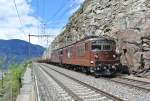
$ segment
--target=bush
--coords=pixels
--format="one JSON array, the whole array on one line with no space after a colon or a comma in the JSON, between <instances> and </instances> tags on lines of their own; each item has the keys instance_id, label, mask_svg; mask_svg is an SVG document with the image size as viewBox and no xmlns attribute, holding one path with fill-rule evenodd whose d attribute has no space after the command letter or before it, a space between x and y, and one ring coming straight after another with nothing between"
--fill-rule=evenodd
<instances>
[{"instance_id":1,"label":"bush","mask_svg":"<svg viewBox=\"0 0 150 101\"><path fill-rule=\"evenodd\" d=\"M20 65L12 64L14 65L10 65L8 71L5 75L3 79L3 82L1 79L0 85L1 89L0 92L1 98L0 96L0 101L7 101L11 99L14 101L15 101L20 89L21 85L21 78L25 70L26 66L26 64L18 64Z\"/></svg>"}]
</instances>

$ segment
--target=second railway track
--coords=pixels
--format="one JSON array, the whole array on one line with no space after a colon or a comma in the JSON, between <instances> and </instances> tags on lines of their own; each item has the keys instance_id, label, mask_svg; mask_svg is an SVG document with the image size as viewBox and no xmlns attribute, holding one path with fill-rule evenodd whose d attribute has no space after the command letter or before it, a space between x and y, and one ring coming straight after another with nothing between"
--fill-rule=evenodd
<instances>
[{"instance_id":1,"label":"second railway track","mask_svg":"<svg viewBox=\"0 0 150 101\"><path fill-rule=\"evenodd\" d=\"M74 101L122 101L124 100L120 98L103 91L87 84L83 82L69 76L61 72L51 68L47 68L46 66L42 65L40 65L41 69L53 79L64 89L70 94L70 96L76 100Z\"/></svg>"},{"instance_id":2,"label":"second railway track","mask_svg":"<svg viewBox=\"0 0 150 101\"><path fill-rule=\"evenodd\" d=\"M119 78L114 78L110 80L114 82L115 82L126 85L132 87L133 87L144 90L150 92L150 82L142 81L129 78L121 77L117 77Z\"/></svg>"},{"instance_id":3,"label":"second railway track","mask_svg":"<svg viewBox=\"0 0 150 101\"><path fill-rule=\"evenodd\" d=\"M131 79L132 78L119 77L115 77L117 78L109 79L108 80L118 83L131 87L138 88L136 89L147 91L145 92L150 92L150 82L143 81L139 80ZM64 74L67 76L69 75ZM43 65L46 66L48 65ZM105 77L105 79L106 79L106 78Z\"/></svg>"}]
</instances>

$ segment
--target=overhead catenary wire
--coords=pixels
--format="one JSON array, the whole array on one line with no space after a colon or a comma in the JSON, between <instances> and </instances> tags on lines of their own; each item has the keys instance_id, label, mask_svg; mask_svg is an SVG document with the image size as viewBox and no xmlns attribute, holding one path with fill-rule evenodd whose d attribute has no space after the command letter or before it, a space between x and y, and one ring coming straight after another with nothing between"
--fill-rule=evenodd
<instances>
[{"instance_id":1,"label":"overhead catenary wire","mask_svg":"<svg viewBox=\"0 0 150 101\"><path fill-rule=\"evenodd\" d=\"M39 14L41 14L42 19L40 19L41 23L45 23L46 21L45 17L46 15L46 0L39 0L39 2L37 2L41 5L37 7L41 8L39 10ZM41 1L42 1L42 2L41 3Z\"/></svg>"},{"instance_id":2,"label":"overhead catenary wire","mask_svg":"<svg viewBox=\"0 0 150 101\"><path fill-rule=\"evenodd\" d=\"M65 15L66 13L70 11L70 9L72 9L76 7L75 3L76 4L75 2L74 4L73 4L68 8L64 11L62 13L63 15L61 17Z\"/></svg>"},{"instance_id":3,"label":"overhead catenary wire","mask_svg":"<svg viewBox=\"0 0 150 101\"><path fill-rule=\"evenodd\" d=\"M40 4L39 0L36 0L36 4L37 14L37 18L40 22L41 21L39 16L40 12L40 8L39 10L40 6ZM41 23L39 23L37 27L37 34L40 35L40 33ZM40 40L39 36L38 38L38 42Z\"/></svg>"},{"instance_id":4,"label":"overhead catenary wire","mask_svg":"<svg viewBox=\"0 0 150 101\"><path fill-rule=\"evenodd\" d=\"M63 17L64 15L70 11L70 9L72 9L78 6L76 2L76 0L69 0L74 2L73 3L73 4L70 5L68 9L68 7L65 9L64 10L62 13L61 11L57 13L57 17L59 14L59 17ZM47 25L50 24L50 21L46 23ZM52 20L51 24L53 22ZM56 17L55 15L54 17Z\"/></svg>"},{"instance_id":5,"label":"overhead catenary wire","mask_svg":"<svg viewBox=\"0 0 150 101\"><path fill-rule=\"evenodd\" d=\"M50 24L50 20L57 16L61 11L62 9L63 11L63 9L68 3L69 2L66 2L62 3L63 4L59 7L61 8L58 8L56 12L50 17L51 18L46 21L48 25L49 22ZM67 0L67 1L68 1L69 0Z\"/></svg>"},{"instance_id":6,"label":"overhead catenary wire","mask_svg":"<svg viewBox=\"0 0 150 101\"><path fill-rule=\"evenodd\" d=\"M19 21L20 25L23 26L23 21L22 23L21 17L19 13L19 11L15 0L13 0L13 1L15 8ZM26 35L25 31L22 29L20 30L22 31L24 35Z\"/></svg>"},{"instance_id":7,"label":"overhead catenary wire","mask_svg":"<svg viewBox=\"0 0 150 101\"><path fill-rule=\"evenodd\" d=\"M56 12L50 17L52 18L56 17L60 12L62 9L63 8L69 3L67 2L63 2L61 6L60 5L60 9L59 7L57 11L56 9ZM43 22L45 21L42 22L41 27L42 27L41 34L46 34L45 30L46 32L46 27L50 22L48 19L47 21ZM45 4L42 5L44 5L43 8L44 11L43 12L44 17L46 15L45 12L46 8L45 10ZM45 0L44 0L44 4L45 2ZM48 41L48 36L47 39ZM67 1L68 1L69 0L67 0ZM47 43L48 43L48 42L47 41Z\"/></svg>"},{"instance_id":8,"label":"overhead catenary wire","mask_svg":"<svg viewBox=\"0 0 150 101\"><path fill-rule=\"evenodd\" d=\"M68 11L72 8L76 6L75 4L76 4L75 0L68 0L65 2L63 2L61 6L60 5L60 9L59 7L54 14L49 18L52 19L53 19L58 16L58 17L63 16L67 13L68 13ZM39 25L38 30L38 35L42 34L46 34L45 30L46 31L45 29L46 27L51 21L47 20L48 21L45 20L44 22L44 20L40 22L43 23ZM42 6L43 7L40 11L39 7L40 9L39 5L40 6L39 2L40 4L39 0L36 1L37 5L36 3L37 9L37 16L39 16L39 14L41 11L42 9L42 14L45 18L46 13L45 15L46 11L45 12L46 8L44 7L46 7L45 2L46 4L46 0L43 1ZM74 1L72 3L74 4L69 5L69 6L68 8L68 3L72 2L70 1ZM41 27L42 27L43 30L41 30L41 34L39 30ZM21 17L20 20L21 22ZM42 26L44 26L43 28Z\"/></svg>"},{"instance_id":9,"label":"overhead catenary wire","mask_svg":"<svg viewBox=\"0 0 150 101\"><path fill-rule=\"evenodd\" d=\"M78 6L76 0L70 0L68 1L73 1L73 4L69 5L69 7L65 8L65 6L69 3L67 2L66 2L61 6L60 7L56 12L57 13L53 13L55 14L50 18L52 19L56 17L56 16L60 17L62 17L67 13L71 10L69 9L73 9ZM45 24L47 25L50 24L51 21L48 20ZM63 8L63 6L64 6L64 7ZM64 8L66 9L63 9ZM62 11L63 10L65 11ZM59 15L60 16L58 16L58 15ZM53 21L52 20L52 22L53 22Z\"/></svg>"},{"instance_id":10,"label":"overhead catenary wire","mask_svg":"<svg viewBox=\"0 0 150 101\"><path fill-rule=\"evenodd\" d=\"M78 6L78 2L77 4L76 0L69 0L73 2L72 3L69 7L65 9L66 10L62 12L60 16L61 18L63 16L70 11L71 8L71 10L77 7ZM61 15L62 15L62 16L61 17Z\"/></svg>"},{"instance_id":11,"label":"overhead catenary wire","mask_svg":"<svg viewBox=\"0 0 150 101\"><path fill-rule=\"evenodd\" d=\"M75 6L76 2L75 2L76 0L68 0L62 4L58 10L50 18L49 20L47 20L46 24L48 24L51 23L51 19L52 19L58 16L58 17L61 17L64 16L71 8L75 7L76 5ZM67 5L67 6L70 1L73 1L73 4L71 6L69 6L69 8L68 7L66 8ZM63 8L66 8L66 9L63 9ZM69 2L67 2L67 1L69 1ZM63 10L64 10L64 11ZM63 12L62 12L63 11ZM59 15L59 16L58 15Z\"/></svg>"}]
</instances>

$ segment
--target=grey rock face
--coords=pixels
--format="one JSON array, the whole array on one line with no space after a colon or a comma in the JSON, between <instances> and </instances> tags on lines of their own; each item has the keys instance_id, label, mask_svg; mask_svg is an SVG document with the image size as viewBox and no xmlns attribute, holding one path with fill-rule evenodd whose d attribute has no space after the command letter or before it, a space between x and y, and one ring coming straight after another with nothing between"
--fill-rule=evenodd
<instances>
[{"instance_id":1,"label":"grey rock face","mask_svg":"<svg viewBox=\"0 0 150 101\"><path fill-rule=\"evenodd\" d=\"M125 48L128 50L127 55L128 60L121 60L123 61L127 61L126 64L127 65L131 67L133 69L139 68L141 65L141 54L143 54L145 64L144 68L150 68L150 61L147 59L150 59L150 39L144 39L144 44L140 44L142 43L141 37L150 37L150 0L85 0L85 2L81 5L80 9L73 14L74 15L70 17L70 21L67 25L63 32L53 41L52 46L53 48L57 48L63 45L65 45L71 42L74 42L81 39L82 38L89 35L107 35L116 39L117 44L117 48L121 53L123 48ZM149 50L147 51L140 51L143 46L144 50Z\"/></svg>"}]
</instances>

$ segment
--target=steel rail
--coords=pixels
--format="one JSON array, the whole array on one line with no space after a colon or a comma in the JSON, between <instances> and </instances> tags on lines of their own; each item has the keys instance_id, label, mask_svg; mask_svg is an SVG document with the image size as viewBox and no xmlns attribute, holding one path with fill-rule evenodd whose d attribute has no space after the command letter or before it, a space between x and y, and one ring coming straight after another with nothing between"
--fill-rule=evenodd
<instances>
[{"instance_id":1,"label":"steel rail","mask_svg":"<svg viewBox=\"0 0 150 101\"><path fill-rule=\"evenodd\" d=\"M36 101L41 101L39 92L39 88L37 82L37 78L35 74L34 75L35 86L34 90L35 89L37 94L36 95Z\"/></svg>"},{"instance_id":2,"label":"steel rail","mask_svg":"<svg viewBox=\"0 0 150 101\"><path fill-rule=\"evenodd\" d=\"M120 78L109 79L114 82L115 82L126 85L132 87L133 87L144 90L149 92L150 90L150 88L148 88L144 87L144 85L149 85L149 87L150 87L150 83L141 81L139 80L135 80L126 78L118 77ZM139 84L141 85L137 84L137 82L142 83L144 84ZM123 80L128 80L126 82L124 81L120 81ZM121 80L116 80L119 79Z\"/></svg>"},{"instance_id":3,"label":"steel rail","mask_svg":"<svg viewBox=\"0 0 150 101\"><path fill-rule=\"evenodd\" d=\"M74 98L75 101L83 101L79 96L74 93L62 83L58 80L52 75L42 67L41 67L45 73L47 73L56 83L64 89L66 90L66 93L67 91L69 95Z\"/></svg>"},{"instance_id":4,"label":"steel rail","mask_svg":"<svg viewBox=\"0 0 150 101\"><path fill-rule=\"evenodd\" d=\"M83 85L88 88L89 88L94 91L103 95L113 100L114 101L124 101L124 100L118 97L108 93L99 89L88 84L78 80L70 76L66 75L66 74L54 69L53 69L46 65L42 64L44 67L48 67L47 68L52 70L70 79L74 81L79 83L79 84ZM44 71L48 73L46 70ZM43 66L42 68L44 69ZM76 100L79 101L81 100Z\"/></svg>"},{"instance_id":5,"label":"steel rail","mask_svg":"<svg viewBox=\"0 0 150 101\"><path fill-rule=\"evenodd\" d=\"M135 79L123 77L120 77L118 78L130 80L137 82L146 83L144 84L149 84L150 86L150 82L143 81Z\"/></svg>"},{"instance_id":6,"label":"steel rail","mask_svg":"<svg viewBox=\"0 0 150 101\"><path fill-rule=\"evenodd\" d=\"M41 93L41 95L42 97L40 97L40 101L42 100L42 101L45 100L45 97L44 96L47 96L48 100L50 101L50 98L53 98L51 96L47 86L46 86L45 82L42 83L45 86L43 86L45 93L48 93L48 95L45 95L45 94ZM41 79L41 75L39 75L39 72L37 70L35 74L38 80L39 79L40 83L41 82L40 79L43 80ZM41 88L39 87L39 92L40 92L41 89L41 92L42 92ZM37 86L39 86L37 81ZM39 93L39 96L40 96L40 93ZM38 75L38 76L37 75ZM52 99L51 100L52 100Z\"/></svg>"}]
</instances>

